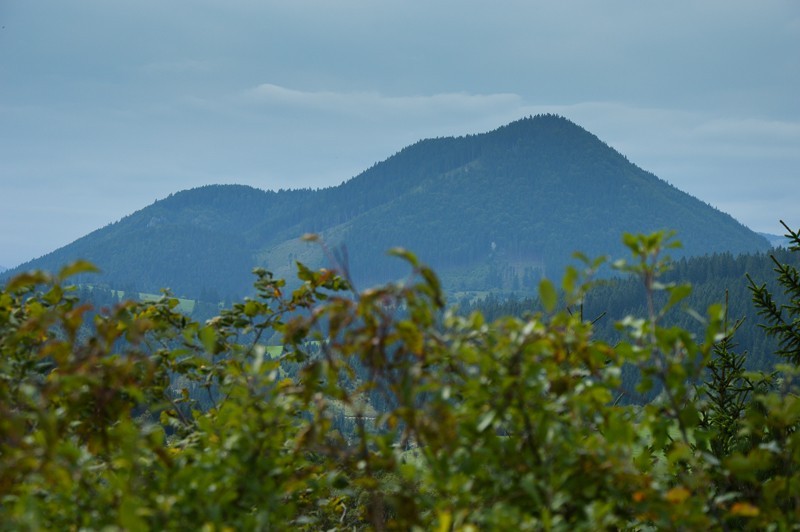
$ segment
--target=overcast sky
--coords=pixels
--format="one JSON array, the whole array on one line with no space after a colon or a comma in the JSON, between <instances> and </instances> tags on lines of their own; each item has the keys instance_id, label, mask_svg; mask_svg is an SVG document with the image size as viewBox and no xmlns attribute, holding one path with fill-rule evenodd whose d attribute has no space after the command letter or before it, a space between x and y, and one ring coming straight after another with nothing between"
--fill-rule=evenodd
<instances>
[{"instance_id":1,"label":"overcast sky","mask_svg":"<svg viewBox=\"0 0 800 532\"><path fill-rule=\"evenodd\" d=\"M589 130L639 166L733 216L755 230L780 234L779 218L800 228L800 1L741 0L652 2L637 0L504 1L425 0L0 0L0 265L12 266L51 251L176 191L212 183L243 183L266 189L330 186L345 180L421 138L483 132L530 114L555 111Z\"/></svg>"}]
</instances>

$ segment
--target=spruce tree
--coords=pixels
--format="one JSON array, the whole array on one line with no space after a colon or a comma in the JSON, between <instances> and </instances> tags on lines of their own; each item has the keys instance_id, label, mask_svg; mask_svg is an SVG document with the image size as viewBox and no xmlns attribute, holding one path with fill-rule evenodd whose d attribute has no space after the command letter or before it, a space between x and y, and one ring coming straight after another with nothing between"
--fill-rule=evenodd
<instances>
[{"instance_id":1,"label":"spruce tree","mask_svg":"<svg viewBox=\"0 0 800 532\"><path fill-rule=\"evenodd\" d=\"M767 321L762 326L770 336L775 337L779 345L777 354L793 364L800 366L800 271L794 265L781 262L771 255L772 259L776 266L774 270L777 274L778 283L782 286L785 302L781 303L776 302L771 292L766 288L766 284L758 285L748 274L749 287L753 297L753 301L760 314ZM800 251L800 230L794 232L786 223L780 221L787 231L786 237L790 240L789 250L794 253Z\"/></svg>"}]
</instances>

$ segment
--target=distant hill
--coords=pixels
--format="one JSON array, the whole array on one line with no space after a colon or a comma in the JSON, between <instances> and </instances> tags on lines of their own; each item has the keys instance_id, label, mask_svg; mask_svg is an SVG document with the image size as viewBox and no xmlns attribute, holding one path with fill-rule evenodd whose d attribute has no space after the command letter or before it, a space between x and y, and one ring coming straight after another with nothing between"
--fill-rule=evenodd
<instances>
[{"instance_id":1,"label":"distant hill","mask_svg":"<svg viewBox=\"0 0 800 532\"><path fill-rule=\"evenodd\" d=\"M411 249L440 272L447 288L454 290L532 290L542 275L558 275L576 249L591 255L621 253L620 235L624 232L648 232L660 229L676 229L685 247L676 256L767 250L769 242L730 217L641 169L587 131L564 118L549 114L522 119L484 134L421 140L338 186L317 190L266 191L237 185L211 186L176 193L47 255L15 269L52 268L79 257L91 260L103 268L105 281L116 286L134 285L143 292L169 286L179 295L194 296L209 289L223 295L247 293L251 282L250 269L257 264L285 277L293 277L296 259L316 267L329 262L323 247L298 240L303 233L321 233L330 255L338 255L358 283L373 283L402 275L406 267L384 254L388 248L399 245Z\"/></svg>"},{"instance_id":2,"label":"distant hill","mask_svg":"<svg viewBox=\"0 0 800 532\"><path fill-rule=\"evenodd\" d=\"M786 247L789 243L788 238L784 235L779 235L767 233L757 233L768 241L772 247Z\"/></svg>"}]
</instances>

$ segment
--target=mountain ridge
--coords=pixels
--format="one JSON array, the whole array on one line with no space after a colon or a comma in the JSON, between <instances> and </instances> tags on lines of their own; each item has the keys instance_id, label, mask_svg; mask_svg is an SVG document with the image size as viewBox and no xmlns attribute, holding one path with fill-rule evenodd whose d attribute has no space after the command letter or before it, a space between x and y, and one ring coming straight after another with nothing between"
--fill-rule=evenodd
<instances>
[{"instance_id":1,"label":"mountain ridge","mask_svg":"<svg viewBox=\"0 0 800 532\"><path fill-rule=\"evenodd\" d=\"M57 269L59 265L79 257L94 261L106 272L105 281L111 284L133 284L149 292L165 286L187 296L209 287L223 294L247 293L252 266L263 266L280 276L291 277L298 257L313 266L323 266L326 260L323 249L298 242L303 233L320 233L330 247L349 257L350 273L361 282L380 282L404 273L404 265L385 256L385 250L396 245L407 247L440 271L449 288L466 290L535 288L539 276L562 269L575 249L591 255L621 252L621 232L648 232L659 229L677 229L686 247L680 255L767 250L770 244L728 215L683 192L636 165L588 131L560 116L539 115L516 121L486 133L420 140L336 186L318 189L264 190L243 185L213 185L177 192L15 270L35 268Z\"/></svg>"}]
</instances>

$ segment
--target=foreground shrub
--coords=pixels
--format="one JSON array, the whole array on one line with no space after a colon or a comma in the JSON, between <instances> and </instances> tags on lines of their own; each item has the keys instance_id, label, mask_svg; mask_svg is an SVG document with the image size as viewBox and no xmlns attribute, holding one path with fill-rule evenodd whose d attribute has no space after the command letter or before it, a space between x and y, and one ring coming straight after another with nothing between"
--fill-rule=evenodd
<instances>
[{"instance_id":1,"label":"foreground shrub","mask_svg":"<svg viewBox=\"0 0 800 532\"><path fill-rule=\"evenodd\" d=\"M578 309L593 272L602 262L587 263L585 272L569 269L560 288L544 280L539 288L543 311L524 320L508 318L487 324L479 313L464 318L446 310L436 275L405 251L395 250L414 271L407 281L356 292L337 273L298 268L302 286L292 291L264 270L257 270L256 294L205 323L196 323L176 310L178 301L168 295L153 303L126 302L86 319L89 307L72 297L67 278L92 268L80 262L53 276L37 272L14 278L0 294L0 523L12 529L118 528L136 530L199 527L210 529L494 529L789 528L800 522L800 411L795 366L782 366L774 379L738 373L736 379L718 379L706 368L736 367L722 306L708 309L704 338L661 324L664 313L688 294L688 286L658 284L670 239L659 234L625 237L634 259L615 266L640 277L647 290L648 316L627 318L619 324L629 339L612 347L596 340ZM656 400L641 406L622 406L622 367L633 364L642 376L638 391L659 390ZM735 410L718 400L725 383L749 382L746 393L731 387ZM274 359L264 342L275 335L283 338L283 355ZM656 308L654 292L667 291L665 308Z\"/></svg>"}]
</instances>

